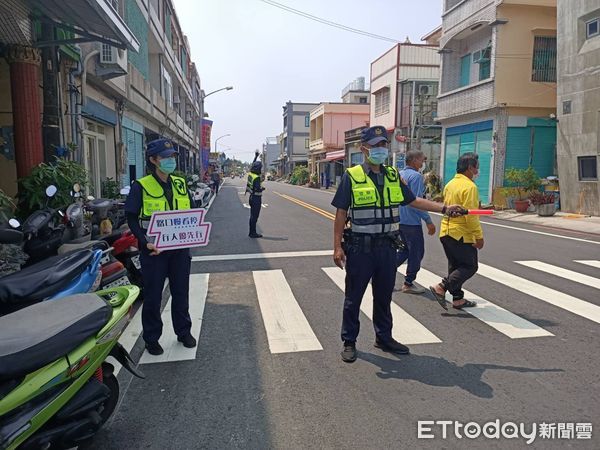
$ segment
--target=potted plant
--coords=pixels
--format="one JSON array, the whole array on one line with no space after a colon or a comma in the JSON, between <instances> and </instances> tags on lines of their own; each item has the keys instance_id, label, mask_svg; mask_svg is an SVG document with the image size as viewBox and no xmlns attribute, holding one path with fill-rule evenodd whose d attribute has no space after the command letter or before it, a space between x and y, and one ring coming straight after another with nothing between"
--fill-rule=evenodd
<instances>
[{"instance_id":1,"label":"potted plant","mask_svg":"<svg viewBox=\"0 0 600 450\"><path fill-rule=\"evenodd\" d=\"M516 190L517 196L514 202L516 211L519 212L526 212L529 207L529 201L527 197L527 193L538 189L540 184L540 180L534 169L531 166L526 169L508 168L505 173L505 180L513 186L512 187Z\"/></svg>"},{"instance_id":2,"label":"potted plant","mask_svg":"<svg viewBox=\"0 0 600 450\"><path fill-rule=\"evenodd\" d=\"M550 216L554 215L556 211L555 204L555 195L551 192L541 192L532 192L529 197L530 201L537 207L537 211L539 216Z\"/></svg>"}]
</instances>

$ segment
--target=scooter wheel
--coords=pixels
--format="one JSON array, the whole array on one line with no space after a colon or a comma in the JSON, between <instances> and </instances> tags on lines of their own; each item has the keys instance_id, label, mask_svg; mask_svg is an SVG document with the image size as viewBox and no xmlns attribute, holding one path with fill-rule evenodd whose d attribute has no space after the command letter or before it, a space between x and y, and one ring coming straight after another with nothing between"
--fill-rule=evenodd
<instances>
[{"instance_id":1,"label":"scooter wheel","mask_svg":"<svg viewBox=\"0 0 600 450\"><path fill-rule=\"evenodd\" d=\"M97 426L97 430L100 430L112 415L114 412L118 403L120 390L118 380L114 374L111 374L103 377L103 382L110 390L110 395L104 403L100 405L100 409L99 414L101 419ZM92 436L77 442L78 450L83 450L91 445L91 444L95 436Z\"/></svg>"}]
</instances>

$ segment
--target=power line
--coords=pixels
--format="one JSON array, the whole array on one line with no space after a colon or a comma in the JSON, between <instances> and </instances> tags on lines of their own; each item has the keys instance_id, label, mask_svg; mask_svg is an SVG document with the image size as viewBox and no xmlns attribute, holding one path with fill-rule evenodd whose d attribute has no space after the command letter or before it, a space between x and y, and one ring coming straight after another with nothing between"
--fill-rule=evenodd
<instances>
[{"instance_id":1,"label":"power line","mask_svg":"<svg viewBox=\"0 0 600 450\"><path fill-rule=\"evenodd\" d=\"M283 10L320 23L346 31L372 38L386 41L394 43L399 43L400 41L396 39L383 36L354 28L335 22L289 7L289 6L270 0L258 0L262 2Z\"/></svg>"}]
</instances>

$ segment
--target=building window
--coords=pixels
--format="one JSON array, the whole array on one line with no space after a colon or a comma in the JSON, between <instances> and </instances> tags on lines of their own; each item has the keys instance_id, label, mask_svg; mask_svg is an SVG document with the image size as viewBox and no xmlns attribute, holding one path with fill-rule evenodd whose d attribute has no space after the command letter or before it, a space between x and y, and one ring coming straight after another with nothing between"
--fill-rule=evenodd
<instances>
[{"instance_id":1,"label":"building window","mask_svg":"<svg viewBox=\"0 0 600 450\"><path fill-rule=\"evenodd\" d=\"M599 35L600 33L600 18L596 18L596 19L590 21L586 23L586 36L588 39Z\"/></svg>"},{"instance_id":2,"label":"building window","mask_svg":"<svg viewBox=\"0 0 600 450\"><path fill-rule=\"evenodd\" d=\"M310 140L311 139L307 138L305 140L305 147L307 150L310 146Z\"/></svg>"},{"instance_id":3,"label":"building window","mask_svg":"<svg viewBox=\"0 0 600 450\"><path fill-rule=\"evenodd\" d=\"M362 104L367 104L367 97L359 97L359 103Z\"/></svg>"},{"instance_id":4,"label":"building window","mask_svg":"<svg viewBox=\"0 0 600 450\"><path fill-rule=\"evenodd\" d=\"M556 82L556 62L557 50L556 37L540 37L536 36L534 42L532 77L532 81L537 82Z\"/></svg>"},{"instance_id":5,"label":"building window","mask_svg":"<svg viewBox=\"0 0 600 450\"><path fill-rule=\"evenodd\" d=\"M470 84L471 59L471 54L467 54L461 58L460 71L460 79L459 86L462 87L466 86Z\"/></svg>"},{"instance_id":6,"label":"building window","mask_svg":"<svg viewBox=\"0 0 600 450\"><path fill-rule=\"evenodd\" d=\"M308 113L305 117L305 127L309 127L310 125L310 116Z\"/></svg>"},{"instance_id":7,"label":"building window","mask_svg":"<svg viewBox=\"0 0 600 450\"><path fill-rule=\"evenodd\" d=\"M287 127L287 116L284 116L283 121L283 126L285 130Z\"/></svg>"},{"instance_id":8,"label":"building window","mask_svg":"<svg viewBox=\"0 0 600 450\"><path fill-rule=\"evenodd\" d=\"M572 108L572 101L570 100L566 101L563 101L563 115L571 114Z\"/></svg>"},{"instance_id":9,"label":"building window","mask_svg":"<svg viewBox=\"0 0 600 450\"><path fill-rule=\"evenodd\" d=\"M163 96L166 100L169 107L173 107L173 103L172 92L173 94L171 77L167 70L163 67L163 89L162 94Z\"/></svg>"},{"instance_id":10,"label":"building window","mask_svg":"<svg viewBox=\"0 0 600 450\"><path fill-rule=\"evenodd\" d=\"M579 181L598 181L597 170L597 156L585 156L583 157L578 157L578 167Z\"/></svg>"},{"instance_id":11,"label":"building window","mask_svg":"<svg viewBox=\"0 0 600 450\"><path fill-rule=\"evenodd\" d=\"M379 116L385 114L389 112L390 102L390 87L385 87L374 93L375 97L375 116Z\"/></svg>"},{"instance_id":12,"label":"building window","mask_svg":"<svg viewBox=\"0 0 600 450\"><path fill-rule=\"evenodd\" d=\"M490 78L491 73L491 41L488 46L481 50L475 51L473 54L473 64L479 64L479 81L485 80Z\"/></svg>"}]
</instances>

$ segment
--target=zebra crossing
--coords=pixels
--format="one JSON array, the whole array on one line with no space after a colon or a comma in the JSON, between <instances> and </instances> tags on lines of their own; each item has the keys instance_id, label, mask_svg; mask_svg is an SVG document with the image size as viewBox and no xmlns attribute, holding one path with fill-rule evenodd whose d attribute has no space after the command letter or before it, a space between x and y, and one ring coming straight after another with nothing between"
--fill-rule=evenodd
<instances>
[{"instance_id":1,"label":"zebra crossing","mask_svg":"<svg viewBox=\"0 0 600 450\"><path fill-rule=\"evenodd\" d=\"M287 280L295 275L280 270L252 270L252 289L256 292L257 306L262 318L269 349L272 354L315 351L321 351L323 348ZM565 311L596 323L600 323L600 306L503 270L480 263L478 275ZM494 330L511 339L522 339L555 336L551 332L477 294L470 291L465 291L465 299L477 301L477 307L461 311L469 314ZM394 301L391 308L394 323L393 336L396 340L410 345L429 344L440 344L444 341ZM140 361L141 365L195 359L197 349L187 349L179 344L172 330L169 302L163 312L164 331L161 340L165 353L157 357L144 353ZM201 326L206 303L211 301L209 294L210 273L191 275L190 290L194 299L190 303L190 313L193 321L192 332L202 346ZM600 289L600 272L598 278L540 261L515 261L514 271L524 267L582 284L592 289ZM130 349L141 335L141 312L139 310L121 339L123 345ZM319 271L338 288L341 296L345 285L345 272L336 267L319 267ZM422 267L417 276L416 283L426 287L440 281L441 276ZM373 300L370 286L366 291L360 310L368 319L372 321ZM576 264L600 269L600 260L574 260ZM402 266L397 270L403 274L406 267ZM448 293L447 301L452 301Z\"/></svg>"}]
</instances>

